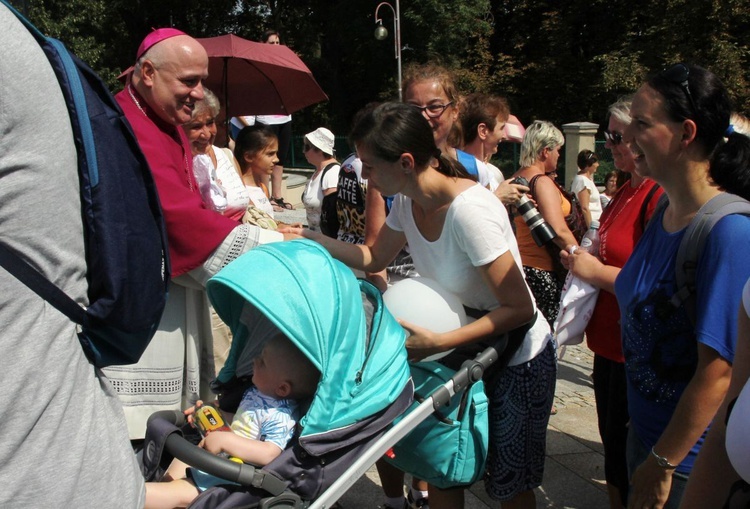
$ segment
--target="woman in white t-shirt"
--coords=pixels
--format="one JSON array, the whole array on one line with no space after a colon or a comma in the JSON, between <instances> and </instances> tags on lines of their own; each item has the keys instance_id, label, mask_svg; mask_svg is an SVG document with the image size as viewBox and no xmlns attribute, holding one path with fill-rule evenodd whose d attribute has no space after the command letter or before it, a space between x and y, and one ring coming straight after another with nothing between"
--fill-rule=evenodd
<instances>
[{"instance_id":1,"label":"woman in white t-shirt","mask_svg":"<svg viewBox=\"0 0 750 509\"><path fill-rule=\"evenodd\" d=\"M213 182L222 189L226 198L226 205L220 210L223 215L239 221L242 217L248 204L249 198L239 172L239 168L231 152L227 149L220 148L214 145L217 132L215 120L220 110L220 105L217 97L209 90L204 88L204 99L196 102L191 119L183 128L190 142L193 158L203 154L210 158L213 168L209 168ZM217 210L208 203L208 207Z\"/></svg>"},{"instance_id":2,"label":"woman in white t-shirt","mask_svg":"<svg viewBox=\"0 0 750 509\"><path fill-rule=\"evenodd\" d=\"M571 184L571 191L576 197L580 204L586 220L587 227L590 226L592 220L599 221L602 210L600 193L593 179L599 165L598 158L595 153L587 149L585 149L578 153L577 162L580 171L574 178Z\"/></svg>"},{"instance_id":3,"label":"woman in white t-shirt","mask_svg":"<svg viewBox=\"0 0 750 509\"><path fill-rule=\"evenodd\" d=\"M315 167L315 171L307 183L302 196L302 202L306 210L308 228L312 231L323 231L326 235L336 238L338 230L338 222L334 226L333 222L336 217L335 196L337 189L340 165L334 156L334 134L329 130L323 127L317 129L305 135L304 140L303 152L308 162Z\"/></svg>"},{"instance_id":4,"label":"woman in white t-shirt","mask_svg":"<svg viewBox=\"0 0 750 509\"><path fill-rule=\"evenodd\" d=\"M360 116L351 136L363 165L363 176L382 193L395 196L392 208L373 245L353 245L327 238L319 233L300 229L286 231L319 241L335 257L354 268L370 272L383 270L408 241L417 270L459 297L463 305L487 312L474 322L453 331L438 333L407 323L401 323L410 334L406 344L410 359L415 360L455 348L466 351L479 341L488 340L532 321L522 344L505 369L486 390L490 401L490 447L488 493L498 500L534 499L533 488L541 483L544 459L544 439L554 392L556 368L554 347L546 320L540 316L536 318L534 301L523 275L520 255L505 208L491 192L480 185L450 158L444 156L436 145L430 125L419 110L407 104L386 103ZM463 488L430 491L430 507L460 509L463 505Z\"/></svg>"}]
</instances>

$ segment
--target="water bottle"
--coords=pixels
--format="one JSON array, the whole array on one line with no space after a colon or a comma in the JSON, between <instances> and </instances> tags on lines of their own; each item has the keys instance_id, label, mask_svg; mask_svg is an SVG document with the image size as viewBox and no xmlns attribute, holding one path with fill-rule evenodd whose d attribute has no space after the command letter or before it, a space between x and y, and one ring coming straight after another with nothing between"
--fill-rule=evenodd
<instances>
[{"instance_id":1,"label":"water bottle","mask_svg":"<svg viewBox=\"0 0 750 509\"><path fill-rule=\"evenodd\" d=\"M600 243L599 230L599 222L593 219L588 230L581 241L580 248L595 256L598 256Z\"/></svg>"}]
</instances>

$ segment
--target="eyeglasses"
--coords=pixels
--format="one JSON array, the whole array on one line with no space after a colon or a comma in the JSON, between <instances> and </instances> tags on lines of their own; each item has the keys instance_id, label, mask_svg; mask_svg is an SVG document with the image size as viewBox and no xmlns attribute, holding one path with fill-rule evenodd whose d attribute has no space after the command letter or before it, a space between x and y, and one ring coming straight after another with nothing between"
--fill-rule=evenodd
<instances>
[{"instance_id":1,"label":"eyeglasses","mask_svg":"<svg viewBox=\"0 0 750 509\"><path fill-rule=\"evenodd\" d=\"M623 138L622 134L614 132L607 131L605 130L603 134L604 134L605 139L615 146L620 144L623 140Z\"/></svg>"},{"instance_id":2,"label":"eyeglasses","mask_svg":"<svg viewBox=\"0 0 750 509\"><path fill-rule=\"evenodd\" d=\"M310 144L306 143L304 143L303 146L303 152L306 152L312 149L312 146Z\"/></svg>"},{"instance_id":3,"label":"eyeglasses","mask_svg":"<svg viewBox=\"0 0 750 509\"><path fill-rule=\"evenodd\" d=\"M661 72L661 76L669 82L680 86L685 93L690 103L694 115L697 111L692 95L689 88L689 69L684 63L679 63Z\"/></svg>"},{"instance_id":4,"label":"eyeglasses","mask_svg":"<svg viewBox=\"0 0 750 509\"><path fill-rule=\"evenodd\" d=\"M438 118L442 115L447 108L451 106L455 102L451 101L446 104L441 104L437 103L424 106L420 106L412 104L411 106L419 110L428 117L433 119Z\"/></svg>"}]
</instances>

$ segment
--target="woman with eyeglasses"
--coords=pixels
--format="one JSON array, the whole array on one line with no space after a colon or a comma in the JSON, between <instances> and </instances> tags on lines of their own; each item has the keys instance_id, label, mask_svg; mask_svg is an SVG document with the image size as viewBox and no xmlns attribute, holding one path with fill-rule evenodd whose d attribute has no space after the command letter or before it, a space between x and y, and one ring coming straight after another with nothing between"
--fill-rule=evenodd
<instances>
[{"instance_id":1,"label":"woman with eyeglasses","mask_svg":"<svg viewBox=\"0 0 750 509\"><path fill-rule=\"evenodd\" d=\"M571 182L571 191L577 198L586 219L586 226L589 227L592 221L599 221L602 210L601 203L600 194L594 180L594 176L599 166L598 158L594 152L587 149L580 151L577 157L578 173Z\"/></svg>"},{"instance_id":2,"label":"woman with eyeglasses","mask_svg":"<svg viewBox=\"0 0 750 509\"><path fill-rule=\"evenodd\" d=\"M321 231L327 235L336 238L338 230L338 222L333 223L336 216L336 197L340 165L334 156L335 152L334 148L335 138L331 131L323 127L320 127L304 136L303 152L307 161L315 167L315 171L308 181L302 195L302 202L306 210L307 222L309 228L313 231Z\"/></svg>"},{"instance_id":3,"label":"woman with eyeglasses","mask_svg":"<svg viewBox=\"0 0 750 509\"><path fill-rule=\"evenodd\" d=\"M626 446L629 416L628 412L626 379L619 322L620 313L614 291L614 281L642 235L663 191L653 180L645 178L636 173L633 153L622 140L622 134L631 122L630 111L632 97L625 97L609 106L605 134L605 147L611 151L616 169L632 176L615 194L600 218L600 252L591 254L579 249L572 254L566 251L561 254L563 261L574 275L600 289L594 311L586 329L587 346L594 352L593 380L599 431L604 449L605 477L611 509L620 509L626 506L629 484L626 457ZM613 180L618 177L613 172L610 176Z\"/></svg>"},{"instance_id":4,"label":"woman with eyeglasses","mask_svg":"<svg viewBox=\"0 0 750 509\"><path fill-rule=\"evenodd\" d=\"M494 191L498 183L491 174L485 163L468 153L456 148L461 142L461 133L459 121L460 98L454 77L446 68L433 64L407 66L402 84L404 102L419 110L431 126L436 145L443 154L461 163L471 175L475 176L481 185Z\"/></svg>"},{"instance_id":5,"label":"woman with eyeglasses","mask_svg":"<svg viewBox=\"0 0 750 509\"><path fill-rule=\"evenodd\" d=\"M737 173L746 173L750 162L750 139L730 130L731 103L726 88L714 74L700 67L678 64L650 78L635 94L630 111L632 121L622 136L634 154L636 172L661 184L669 204L658 209L614 283L620 311L630 419L626 453L631 480L629 507L677 507L708 427L727 391L734 354L738 304L744 283L750 276L746 250L750 245L750 217L729 214L713 226L695 270L695 312L689 316L685 304L674 304L676 254L686 228L700 208L724 189L733 190Z\"/></svg>"}]
</instances>

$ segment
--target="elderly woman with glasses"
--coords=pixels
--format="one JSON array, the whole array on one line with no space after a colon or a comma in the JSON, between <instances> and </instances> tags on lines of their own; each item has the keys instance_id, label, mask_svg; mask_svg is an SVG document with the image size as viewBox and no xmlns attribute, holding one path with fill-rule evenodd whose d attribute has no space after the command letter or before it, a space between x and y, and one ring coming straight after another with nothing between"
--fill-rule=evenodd
<instances>
[{"instance_id":1,"label":"elderly woman with glasses","mask_svg":"<svg viewBox=\"0 0 750 509\"><path fill-rule=\"evenodd\" d=\"M240 175L239 167L231 151L214 146L217 132L216 119L220 112L220 106L218 98L209 90L204 88L204 99L197 101L190 120L183 128L190 142L194 163L200 155L210 158L211 166L209 170L215 182L220 185L225 195L225 204L221 211L223 215L239 221L245 212L250 199Z\"/></svg>"},{"instance_id":2,"label":"elderly woman with glasses","mask_svg":"<svg viewBox=\"0 0 750 509\"><path fill-rule=\"evenodd\" d=\"M634 155L622 140L622 134L631 122L630 109L632 98L623 98L609 106L605 146L612 152L615 168L633 177L615 193L600 219L600 252L590 254L578 249L572 256L567 252L562 253L563 260L574 275L600 289L593 314L586 329L587 346L594 352L593 377L599 431L604 449L605 476L611 509L619 509L626 506L629 487L626 457L626 444L628 428L627 388L621 337L619 327L620 313L614 291L615 279L632 252L655 208L662 190L653 180L645 178L636 173ZM616 179L616 173L610 177Z\"/></svg>"},{"instance_id":3,"label":"elderly woman with glasses","mask_svg":"<svg viewBox=\"0 0 750 509\"><path fill-rule=\"evenodd\" d=\"M592 221L599 221L602 210L600 194L594 180L594 176L599 166L598 158L594 152L587 149L580 151L577 157L577 164L579 171L571 183L571 191L577 198L585 217L587 227L589 227Z\"/></svg>"},{"instance_id":4,"label":"elderly woman with glasses","mask_svg":"<svg viewBox=\"0 0 750 509\"><path fill-rule=\"evenodd\" d=\"M701 207L724 190L734 191L738 174L746 174L750 161L750 139L730 130L731 103L726 88L716 76L701 67L679 64L650 78L635 94L630 111L632 121L621 134L634 155L636 173L660 183L668 199L666 206L658 208L613 285L620 309L630 422L626 456L631 479L629 507L677 507L708 427L727 391L735 348L738 303L750 272L746 253L750 240L750 217L729 214L714 225L695 269L695 311L690 315L684 303L676 303L675 263L678 249L686 228Z\"/></svg>"}]
</instances>

